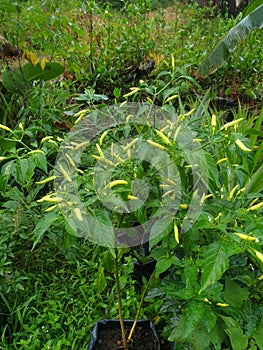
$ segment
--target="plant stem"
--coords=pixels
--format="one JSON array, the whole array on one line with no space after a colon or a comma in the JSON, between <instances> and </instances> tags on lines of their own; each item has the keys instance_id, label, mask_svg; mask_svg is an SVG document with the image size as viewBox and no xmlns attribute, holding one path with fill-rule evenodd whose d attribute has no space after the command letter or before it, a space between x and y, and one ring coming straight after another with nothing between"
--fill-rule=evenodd
<instances>
[{"instance_id":1,"label":"plant stem","mask_svg":"<svg viewBox=\"0 0 263 350\"><path fill-rule=\"evenodd\" d=\"M121 294L119 281L119 277L118 258L118 251L119 250L115 249L116 256L114 258L115 277L115 279L117 292L118 304L119 316L121 331L122 336L123 348L126 350L128 350L126 336L124 325L123 314L122 307Z\"/></svg>"},{"instance_id":2,"label":"plant stem","mask_svg":"<svg viewBox=\"0 0 263 350\"><path fill-rule=\"evenodd\" d=\"M93 9L94 5L93 1L90 5L89 14L90 19L89 24L89 31L90 41L89 45L90 53L89 57L90 59L90 71L93 75L94 71L93 58L93 24Z\"/></svg>"},{"instance_id":3,"label":"plant stem","mask_svg":"<svg viewBox=\"0 0 263 350\"><path fill-rule=\"evenodd\" d=\"M155 273L155 270L154 270L149 279L142 293L141 298L137 311L133 324L128 337L128 342L130 342L134 331L138 320L139 318L140 313L142 305L146 292L147 291L152 277Z\"/></svg>"}]
</instances>

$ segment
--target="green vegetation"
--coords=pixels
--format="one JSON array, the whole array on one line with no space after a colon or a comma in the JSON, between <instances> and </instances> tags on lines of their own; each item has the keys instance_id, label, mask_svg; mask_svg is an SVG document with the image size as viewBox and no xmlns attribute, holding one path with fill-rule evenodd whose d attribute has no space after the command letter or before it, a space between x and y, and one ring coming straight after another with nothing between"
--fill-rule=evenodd
<instances>
[{"instance_id":1,"label":"green vegetation","mask_svg":"<svg viewBox=\"0 0 263 350\"><path fill-rule=\"evenodd\" d=\"M219 44L209 57L199 68L199 72L202 76L206 76L216 71L227 59L232 51L234 51L238 45L244 41L247 36L251 31L259 28L260 30L263 26L263 3L261 5L255 8L252 12L247 14L242 21L232 28L226 36Z\"/></svg>"},{"instance_id":2,"label":"green vegetation","mask_svg":"<svg viewBox=\"0 0 263 350\"><path fill-rule=\"evenodd\" d=\"M214 15L215 9L199 9L194 2L137 0L129 1L18 1L0 0L0 168L0 349L65 350L86 349L94 323L101 319L119 318L118 305L122 305L122 317L134 319L140 305L139 317L153 319L160 336L163 350L176 341L176 349L216 350L223 349L263 350L262 334L263 315L263 198L263 159L262 30L252 31L230 56L224 52L225 65L202 80L197 73L198 69L221 40L227 39L230 29L242 22L242 14L234 18ZM149 237L149 243L112 249L119 236L109 234L112 222L117 233L140 224ZM145 276L136 282L133 263L146 261L155 260L156 266L149 282ZM69 132L81 132L86 119L97 133L87 145L87 139L72 140ZM103 246L96 244L101 227L106 238L111 237L114 241ZM65 188L71 189L71 183L77 184L81 207L70 190L64 197ZM132 123L128 122L128 111L137 116ZM142 300L142 290L147 287L146 299ZM115 284L116 261L119 286ZM110 124L100 123L102 114ZM147 223L154 218L153 224L146 230ZM119 113L117 119L110 106ZM117 300L118 288L121 292Z\"/></svg>"}]
</instances>

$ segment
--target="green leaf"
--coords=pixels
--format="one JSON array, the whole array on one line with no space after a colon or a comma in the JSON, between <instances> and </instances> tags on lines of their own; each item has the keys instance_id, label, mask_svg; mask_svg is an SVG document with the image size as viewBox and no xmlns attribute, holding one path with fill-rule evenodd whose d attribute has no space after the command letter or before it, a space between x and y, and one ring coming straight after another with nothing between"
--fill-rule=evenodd
<instances>
[{"instance_id":1,"label":"green leaf","mask_svg":"<svg viewBox=\"0 0 263 350\"><path fill-rule=\"evenodd\" d=\"M183 275L182 277L185 283L187 289L195 290L197 295L197 293L200 287L197 281L199 272L199 268L198 267L194 262L193 260L189 260L185 262L186 265L184 269Z\"/></svg>"},{"instance_id":2,"label":"green leaf","mask_svg":"<svg viewBox=\"0 0 263 350\"><path fill-rule=\"evenodd\" d=\"M232 347L233 350L235 350L246 349L248 345L248 336L244 334L243 333L242 329L239 327L237 328L230 328L225 330L229 336Z\"/></svg>"},{"instance_id":3,"label":"green leaf","mask_svg":"<svg viewBox=\"0 0 263 350\"><path fill-rule=\"evenodd\" d=\"M243 16L241 17L245 18L248 15L258 7L263 4L263 0L252 0L244 10L243 12Z\"/></svg>"},{"instance_id":4,"label":"green leaf","mask_svg":"<svg viewBox=\"0 0 263 350\"><path fill-rule=\"evenodd\" d=\"M158 220L153 224L150 232L149 243L150 249L156 244L159 242L166 236L171 232L172 228L172 219L169 215L169 217L165 217Z\"/></svg>"},{"instance_id":5,"label":"green leaf","mask_svg":"<svg viewBox=\"0 0 263 350\"><path fill-rule=\"evenodd\" d=\"M115 87L113 91L114 97L118 99L121 95L121 89L120 89L116 87Z\"/></svg>"},{"instance_id":6,"label":"green leaf","mask_svg":"<svg viewBox=\"0 0 263 350\"><path fill-rule=\"evenodd\" d=\"M164 258L168 258L169 257L169 253L163 246L160 246L156 247L153 251L152 249L151 255L153 258L154 259L157 261L160 259Z\"/></svg>"},{"instance_id":7,"label":"green leaf","mask_svg":"<svg viewBox=\"0 0 263 350\"><path fill-rule=\"evenodd\" d=\"M175 327L172 329L170 334L168 338L168 341L172 341L173 342L177 340L181 340L184 339L184 332L186 320L186 316L185 315L181 315L180 318L179 323L177 319L176 320Z\"/></svg>"},{"instance_id":8,"label":"green leaf","mask_svg":"<svg viewBox=\"0 0 263 350\"><path fill-rule=\"evenodd\" d=\"M26 158L20 159L21 158L17 159L16 168L16 172L15 176L17 183L21 184L19 185L24 185L33 177L35 166L31 159Z\"/></svg>"},{"instance_id":9,"label":"green leaf","mask_svg":"<svg viewBox=\"0 0 263 350\"><path fill-rule=\"evenodd\" d=\"M210 333L215 326L217 321L217 317L210 306L211 305L204 305L205 312L204 315L202 322L202 324L205 328L208 333Z\"/></svg>"},{"instance_id":10,"label":"green leaf","mask_svg":"<svg viewBox=\"0 0 263 350\"><path fill-rule=\"evenodd\" d=\"M36 166L47 174L48 173L47 166L47 160L46 155L45 155L41 153L34 153L36 154L32 154L32 159L34 163Z\"/></svg>"},{"instance_id":11,"label":"green leaf","mask_svg":"<svg viewBox=\"0 0 263 350\"><path fill-rule=\"evenodd\" d=\"M29 164L28 159L17 159L17 180L19 183L23 181L26 176L29 166Z\"/></svg>"},{"instance_id":12,"label":"green leaf","mask_svg":"<svg viewBox=\"0 0 263 350\"><path fill-rule=\"evenodd\" d=\"M202 350L207 350L210 343L210 335L207 331L207 330L202 327L198 327L196 331L194 333L190 338L189 341L193 344L193 348L195 349Z\"/></svg>"},{"instance_id":13,"label":"green leaf","mask_svg":"<svg viewBox=\"0 0 263 350\"><path fill-rule=\"evenodd\" d=\"M210 339L215 348L215 350L221 350L222 348L222 346L221 345L226 338L226 335L220 323L218 323L213 329L210 333Z\"/></svg>"},{"instance_id":14,"label":"green leaf","mask_svg":"<svg viewBox=\"0 0 263 350\"><path fill-rule=\"evenodd\" d=\"M226 36L222 39L218 45L205 61L199 66L198 70L198 74L202 77L206 77L210 74L214 72L223 65L230 55L237 47L248 35L254 29L263 27L263 5L260 5L240 22L230 30Z\"/></svg>"},{"instance_id":15,"label":"green leaf","mask_svg":"<svg viewBox=\"0 0 263 350\"><path fill-rule=\"evenodd\" d=\"M99 294L103 292L107 286L107 284L104 272L104 268L102 267L100 267L97 278L95 282L95 288Z\"/></svg>"},{"instance_id":16,"label":"green leaf","mask_svg":"<svg viewBox=\"0 0 263 350\"><path fill-rule=\"evenodd\" d=\"M33 245L32 250L34 250L36 246L42 238L45 232L48 231L48 230L53 223L58 220L58 214L53 212L52 213L44 214L46 215L42 217L37 224L33 232L34 236L33 237L34 241Z\"/></svg>"},{"instance_id":17,"label":"green leaf","mask_svg":"<svg viewBox=\"0 0 263 350\"><path fill-rule=\"evenodd\" d=\"M103 257L102 262L104 268L107 272L112 273L114 272L114 258L116 255L115 251L114 250L114 255L108 250Z\"/></svg>"},{"instance_id":18,"label":"green leaf","mask_svg":"<svg viewBox=\"0 0 263 350\"><path fill-rule=\"evenodd\" d=\"M224 329L226 333L229 336L232 347L233 350L235 350L246 349L248 344L248 336L244 334L237 320L234 319L234 318L221 315L218 316L224 321L225 325Z\"/></svg>"},{"instance_id":19,"label":"green leaf","mask_svg":"<svg viewBox=\"0 0 263 350\"><path fill-rule=\"evenodd\" d=\"M214 186L218 184L219 180L219 174L218 167L217 167L215 159L213 158L211 154L207 153L205 155L206 161L206 165L208 169L208 176L210 181L209 182L209 186L214 185ZM215 190L212 187L211 191Z\"/></svg>"},{"instance_id":20,"label":"green leaf","mask_svg":"<svg viewBox=\"0 0 263 350\"><path fill-rule=\"evenodd\" d=\"M178 340L182 340L187 338L187 337L195 331L199 324L201 322L205 312L205 308L204 307L203 302L201 302L193 300L188 305L184 317L181 318L178 325L178 329L176 333L176 337Z\"/></svg>"},{"instance_id":21,"label":"green leaf","mask_svg":"<svg viewBox=\"0 0 263 350\"><path fill-rule=\"evenodd\" d=\"M21 72L24 78L28 81L41 80L45 80L45 81L53 79L63 73L64 69L59 63L53 62L46 62L44 70L41 67L39 62L36 66L30 63L27 64L22 67Z\"/></svg>"},{"instance_id":22,"label":"green leaf","mask_svg":"<svg viewBox=\"0 0 263 350\"><path fill-rule=\"evenodd\" d=\"M164 258L159 260L158 260L156 264L156 276L158 276L169 269L171 266L173 262L171 258L166 259Z\"/></svg>"},{"instance_id":23,"label":"green leaf","mask_svg":"<svg viewBox=\"0 0 263 350\"><path fill-rule=\"evenodd\" d=\"M2 76L2 81L4 86L7 90L21 95L25 95L29 86L28 83L23 77L19 71L18 72L10 71L12 70L7 70L1 74Z\"/></svg>"},{"instance_id":24,"label":"green leaf","mask_svg":"<svg viewBox=\"0 0 263 350\"><path fill-rule=\"evenodd\" d=\"M226 327L224 328L238 328L239 326L239 324L234 318L226 316L220 315L219 316L224 322Z\"/></svg>"},{"instance_id":25,"label":"green leaf","mask_svg":"<svg viewBox=\"0 0 263 350\"><path fill-rule=\"evenodd\" d=\"M247 194L250 192L262 192L263 190L263 164L262 164L253 175L249 180L245 186L245 188L244 193Z\"/></svg>"},{"instance_id":26,"label":"green leaf","mask_svg":"<svg viewBox=\"0 0 263 350\"><path fill-rule=\"evenodd\" d=\"M6 139L2 137L0 137L0 150L10 150L16 146L17 142L16 140Z\"/></svg>"},{"instance_id":27,"label":"green leaf","mask_svg":"<svg viewBox=\"0 0 263 350\"><path fill-rule=\"evenodd\" d=\"M197 293L195 289L191 287L192 288L184 288L181 286L176 286L176 287L173 285L174 286L168 285L162 288L166 291L167 295L169 295L177 300L184 300L182 301L190 300L194 298L195 298Z\"/></svg>"},{"instance_id":28,"label":"green leaf","mask_svg":"<svg viewBox=\"0 0 263 350\"><path fill-rule=\"evenodd\" d=\"M8 190L8 183L13 174L14 174L16 166L15 161L16 160L12 160L2 165L1 172L1 176L0 185L1 191L6 192L4 191Z\"/></svg>"},{"instance_id":29,"label":"green leaf","mask_svg":"<svg viewBox=\"0 0 263 350\"><path fill-rule=\"evenodd\" d=\"M183 345L185 344L180 344L182 340L182 343L187 343L187 344L185 348L185 346L178 348L181 349L187 349L204 350L208 349L209 344L211 340L210 339L210 334L203 327L199 326L196 329L196 330L187 337L185 339L180 337L180 338L177 336L184 336L184 328L186 320L184 316L182 316L178 325L177 332L172 331L169 337L169 341L179 340L178 346ZM182 326L180 323L182 319L183 321ZM189 347L187 345L191 344L193 346Z\"/></svg>"},{"instance_id":30,"label":"green leaf","mask_svg":"<svg viewBox=\"0 0 263 350\"><path fill-rule=\"evenodd\" d=\"M221 241L217 241L212 243L208 246L203 246L202 253L202 258L203 256L202 262L201 273L202 271L201 280L201 288L199 294L203 291L210 285L218 281L226 270L228 268L230 255L231 256L241 251L241 249L234 243L227 242Z\"/></svg>"},{"instance_id":31,"label":"green leaf","mask_svg":"<svg viewBox=\"0 0 263 350\"><path fill-rule=\"evenodd\" d=\"M225 285L224 296L226 302L231 306L236 307L234 308L239 308L242 306L243 302L247 300L249 296L249 292L248 288L243 288L238 284L234 281L227 277L226 277L225 281Z\"/></svg>"}]
</instances>

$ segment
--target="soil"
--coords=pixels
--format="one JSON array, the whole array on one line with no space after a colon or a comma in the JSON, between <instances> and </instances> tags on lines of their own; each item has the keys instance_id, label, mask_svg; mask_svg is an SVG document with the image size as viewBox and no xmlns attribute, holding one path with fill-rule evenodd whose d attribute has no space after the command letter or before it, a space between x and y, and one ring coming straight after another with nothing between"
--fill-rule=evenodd
<instances>
[{"instance_id":1,"label":"soil","mask_svg":"<svg viewBox=\"0 0 263 350\"><path fill-rule=\"evenodd\" d=\"M158 346L157 341L151 329L139 326L137 326L134 331L133 336L131 341L128 345L128 350L157 350ZM98 341L93 350L124 350L124 347L123 347L120 327L113 328L115 329L109 328L101 329ZM129 334L130 327L126 327L126 334Z\"/></svg>"}]
</instances>

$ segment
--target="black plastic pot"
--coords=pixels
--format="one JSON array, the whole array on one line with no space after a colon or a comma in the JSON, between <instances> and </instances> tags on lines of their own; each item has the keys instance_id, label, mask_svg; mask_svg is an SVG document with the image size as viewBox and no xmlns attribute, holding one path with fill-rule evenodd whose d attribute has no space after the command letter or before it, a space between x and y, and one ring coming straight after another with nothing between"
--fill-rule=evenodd
<instances>
[{"instance_id":1,"label":"black plastic pot","mask_svg":"<svg viewBox=\"0 0 263 350\"><path fill-rule=\"evenodd\" d=\"M142 283L142 278L145 277L148 281L154 271L156 266L156 261L154 260L150 260L146 262L141 264L142 263L136 262L134 264L134 269L133 274L132 274L135 280L141 285ZM162 279L169 274L169 270L168 270L158 276Z\"/></svg>"},{"instance_id":2,"label":"black plastic pot","mask_svg":"<svg viewBox=\"0 0 263 350\"><path fill-rule=\"evenodd\" d=\"M120 328L120 324L119 320L102 320L97 322L91 334L91 337L88 346L87 350L94 350L96 345L98 345L100 334L103 329L115 329ZM157 346L157 350L160 350L160 343L156 332L153 323L149 320L138 320L137 325L135 325L145 329L149 329L152 333L152 334L156 341ZM132 320L124 320L124 325L130 328L132 327L134 321ZM144 341L147 342L147 339ZM102 350L106 350L104 349L99 349Z\"/></svg>"},{"instance_id":3,"label":"black plastic pot","mask_svg":"<svg viewBox=\"0 0 263 350\"><path fill-rule=\"evenodd\" d=\"M134 268L133 275L135 280L141 284L142 282L142 278L145 277L148 281L155 269L156 263L156 261L152 260L151 260L141 264L143 263L135 262L134 264Z\"/></svg>"}]
</instances>

